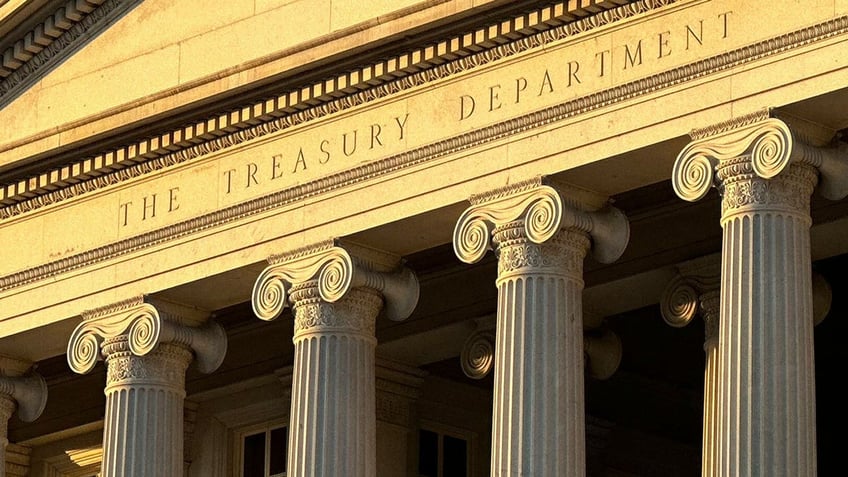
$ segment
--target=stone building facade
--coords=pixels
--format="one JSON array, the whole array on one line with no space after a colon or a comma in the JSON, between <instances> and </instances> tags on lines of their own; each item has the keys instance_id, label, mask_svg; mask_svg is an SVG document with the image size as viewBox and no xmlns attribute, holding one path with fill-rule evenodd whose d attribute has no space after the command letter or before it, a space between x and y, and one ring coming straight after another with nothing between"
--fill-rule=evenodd
<instances>
[{"instance_id":1,"label":"stone building facade","mask_svg":"<svg viewBox=\"0 0 848 477\"><path fill-rule=\"evenodd\" d=\"M6 450L0 476L151 477L408 476L425 477L840 476L842 430L848 421L840 397L848 301L848 139L848 1L630 0L412 0L357 2L338 0L13 0L0 3L0 366L0 437Z\"/></svg>"}]
</instances>

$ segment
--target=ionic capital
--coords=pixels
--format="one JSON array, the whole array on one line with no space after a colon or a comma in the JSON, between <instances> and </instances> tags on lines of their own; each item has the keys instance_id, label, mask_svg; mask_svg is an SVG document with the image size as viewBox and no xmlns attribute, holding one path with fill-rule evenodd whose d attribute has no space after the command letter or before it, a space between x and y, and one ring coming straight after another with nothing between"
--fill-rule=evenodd
<instances>
[{"instance_id":1,"label":"ionic capital","mask_svg":"<svg viewBox=\"0 0 848 477\"><path fill-rule=\"evenodd\" d=\"M687 325L697 316L702 315L705 321L708 336L714 325L717 331L718 322L719 304L717 300L708 300L713 294L717 294L720 288L721 280L721 254L713 254L680 264L677 268L678 274L666 285L660 300L660 306L662 317L667 324L674 327L682 327Z\"/></svg>"},{"instance_id":2,"label":"ionic capital","mask_svg":"<svg viewBox=\"0 0 848 477\"><path fill-rule=\"evenodd\" d=\"M478 380L486 377L494 369L495 356L496 330L495 320L493 316L489 316L477 320L477 325L475 330L466 339L463 345L460 355L460 363L464 374L469 378Z\"/></svg>"},{"instance_id":3,"label":"ionic capital","mask_svg":"<svg viewBox=\"0 0 848 477\"><path fill-rule=\"evenodd\" d=\"M712 254L677 265L678 274L666 285L660 300L660 306L662 317L667 324L674 327L682 327L688 325L696 316L701 316L705 323L706 341L718 335L719 325L721 274L721 254ZM816 272L812 272L813 321L817 326L826 316L830 310L832 295L830 286L826 279Z\"/></svg>"},{"instance_id":4,"label":"ionic capital","mask_svg":"<svg viewBox=\"0 0 848 477\"><path fill-rule=\"evenodd\" d=\"M692 133L693 141L682 150L675 162L672 175L673 188L679 197L688 201L696 201L704 197L716 183L715 169L723 162L734 161L733 167L739 174L751 174L763 179L770 179L780 174L791 164L807 164L817 169L819 174L819 188L823 196L832 200L838 200L848 195L848 148L843 145L836 147L819 147L810 145L802 140L785 121L771 116L770 110L762 110L750 115L739 117Z\"/></svg>"},{"instance_id":5,"label":"ionic capital","mask_svg":"<svg viewBox=\"0 0 848 477\"><path fill-rule=\"evenodd\" d=\"M583 341L586 360L586 368L590 377L600 380L605 380L611 377L619 367L622 357L622 346L621 341L617 334L605 326L598 329L585 332Z\"/></svg>"},{"instance_id":6,"label":"ionic capital","mask_svg":"<svg viewBox=\"0 0 848 477\"><path fill-rule=\"evenodd\" d=\"M259 276L253 288L251 301L254 312L261 320L275 320L289 304L292 287L317 279L317 289L321 300L330 303L337 302L353 288L365 288L375 290L382 294L386 316L391 320L400 321L406 319L412 312L417 304L419 293L418 279L411 270L401 264L400 257L339 240L330 240L296 250L290 253L272 256L268 260L270 264Z\"/></svg>"},{"instance_id":7,"label":"ionic capital","mask_svg":"<svg viewBox=\"0 0 848 477\"><path fill-rule=\"evenodd\" d=\"M471 198L472 205L460 216L453 234L453 247L458 258L465 263L474 263L480 260L491 247L492 232L497 228L513 222L522 222L525 237L532 243L540 244L547 241L563 229L575 229L589 234L593 242L593 253L596 259L603 263L609 263L619 258L629 241L629 223L621 211L608 205L595 211L585 211L576 202L565 199L564 186L549 184L541 176Z\"/></svg>"},{"instance_id":8,"label":"ionic capital","mask_svg":"<svg viewBox=\"0 0 848 477\"><path fill-rule=\"evenodd\" d=\"M0 355L0 397L5 398L4 402L12 403L7 412L0 412L7 420L16 407L18 416L23 422L32 422L40 416L45 407L48 393L45 379L33 370L31 363Z\"/></svg>"},{"instance_id":9,"label":"ionic capital","mask_svg":"<svg viewBox=\"0 0 848 477\"><path fill-rule=\"evenodd\" d=\"M813 271L812 278L812 287L813 319L816 326L824 320L830 311L832 302L832 290L830 285L826 278L817 272Z\"/></svg>"},{"instance_id":10,"label":"ionic capital","mask_svg":"<svg viewBox=\"0 0 848 477\"><path fill-rule=\"evenodd\" d=\"M83 322L78 325L71 336L68 347L68 363L72 370L80 374L86 374L92 370L97 361L104 358L103 342L109 339L126 336L127 348L132 355L143 356L151 352L161 343L170 343L184 346L193 350L200 371L206 373L215 371L225 357L227 345L226 333L219 324L207 320L209 314L200 310L147 296L139 296L114 304L83 312Z\"/></svg>"}]
</instances>

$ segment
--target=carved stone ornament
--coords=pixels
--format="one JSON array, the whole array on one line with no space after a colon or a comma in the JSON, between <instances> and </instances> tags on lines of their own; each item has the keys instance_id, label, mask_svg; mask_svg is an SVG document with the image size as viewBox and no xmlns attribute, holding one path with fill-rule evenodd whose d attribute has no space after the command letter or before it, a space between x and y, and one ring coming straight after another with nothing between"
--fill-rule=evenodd
<instances>
[{"instance_id":1,"label":"carved stone ornament","mask_svg":"<svg viewBox=\"0 0 848 477\"><path fill-rule=\"evenodd\" d=\"M594 379L603 380L609 379L619 367L622 357L622 344L620 339L616 333L603 326L600 330L593 330L585 334L584 339L584 350L586 358L586 367L590 377Z\"/></svg>"},{"instance_id":2,"label":"carved stone ornament","mask_svg":"<svg viewBox=\"0 0 848 477\"><path fill-rule=\"evenodd\" d=\"M406 267L396 265L400 263L399 258L360 246L346 243L343 248L337 240L330 240L296 250L290 253L269 258L270 265L259 276L253 288L251 301L254 312L262 320L273 320L279 316L288 304L292 287L317 278L318 295L325 302L334 303L346 295L351 288L369 288L380 292L384 299L384 310L388 318L397 321L406 319L412 312L417 304L419 293L418 280L414 273Z\"/></svg>"},{"instance_id":3,"label":"carved stone ornament","mask_svg":"<svg viewBox=\"0 0 848 477\"><path fill-rule=\"evenodd\" d=\"M704 320L706 341L718 336L719 322L721 258L719 254L705 256L678 265L678 273L667 285L660 300L660 308L663 319L669 326L682 327L687 325L698 315ZM830 285L824 277L816 272L812 272L813 314L815 326L822 322L830 310L832 297Z\"/></svg>"},{"instance_id":4,"label":"carved stone ornament","mask_svg":"<svg viewBox=\"0 0 848 477\"><path fill-rule=\"evenodd\" d=\"M533 179L500 189L484 195L472 197L472 206L465 210L457 222L453 235L453 247L458 258L465 263L474 263L480 260L491 247L491 237L496 228L518 221L523 222L524 233L529 241L538 244L546 242L564 228L572 228L589 233L593 242L593 252L596 259L603 263L611 263L620 257L629 240L629 223L621 211L608 205L595 213L580 210L575 206L565 204L561 192L550 185L544 185L541 176Z\"/></svg>"},{"instance_id":5,"label":"carved stone ornament","mask_svg":"<svg viewBox=\"0 0 848 477\"><path fill-rule=\"evenodd\" d=\"M43 377L34 371L30 363L4 356L0 356L0 396L5 396L13 400L16 404L18 417L25 422L32 422L40 416L46 404L48 392L46 383Z\"/></svg>"},{"instance_id":6,"label":"carved stone ornament","mask_svg":"<svg viewBox=\"0 0 848 477\"><path fill-rule=\"evenodd\" d=\"M375 329L375 318L379 314L383 301L382 296L375 290L367 288L360 288L352 289L336 302L328 303L320 297L315 279L291 287L290 298L294 305L294 337L296 341L313 333L334 333L339 332L346 333L353 332L373 340Z\"/></svg>"},{"instance_id":7,"label":"carved stone ornament","mask_svg":"<svg viewBox=\"0 0 848 477\"><path fill-rule=\"evenodd\" d=\"M463 346L460 357L461 366L464 374L471 379L483 379L491 372L494 367L495 351L495 329L477 330L467 338Z\"/></svg>"},{"instance_id":8,"label":"carved stone ornament","mask_svg":"<svg viewBox=\"0 0 848 477\"><path fill-rule=\"evenodd\" d=\"M667 324L674 327L683 327L690 323L700 312L704 295L711 292L718 291L720 287L721 261L720 254L714 254L689 261L679 265L677 274L664 289L660 302L660 306L662 317Z\"/></svg>"},{"instance_id":9,"label":"carved stone ornament","mask_svg":"<svg viewBox=\"0 0 848 477\"><path fill-rule=\"evenodd\" d=\"M216 370L225 357L227 345L226 333L220 325L210 320L201 326L190 326L183 323L197 323L205 320L205 312L144 296L140 296L104 307L83 312L83 322L78 325L72 334L69 342L67 357L69 365L76 373L85 374L91 371L98 360L103 359L102 344L107 340L126 335L128 352L136 356L145 356L163 342L185 345L194 351L199 370L206 373Z\"/></svg>"},{"instance_id":10,"label":"carved stone ornament","mask_svg":"<svg viewBox=\"0 0 848 477\"><path fill-rule=\"evenodd\" d=\"M816 168L820 175L820 192L827 199L838 200L848 195L848 164L845 145L829 148L823 148L807 145L796 138L787 123L777 118L769 117L766 111L751 115L754 121L731 120L726 128L719 125L712 128L715 134L692 141L678 156L673 167L672 180L674 190L681 199L694 202L703 198L716 183L715 171L720 163L736 160L744 162L744 166L759 178L772 179L793 163L808 164Z\"/></svg>"}]
</instances>

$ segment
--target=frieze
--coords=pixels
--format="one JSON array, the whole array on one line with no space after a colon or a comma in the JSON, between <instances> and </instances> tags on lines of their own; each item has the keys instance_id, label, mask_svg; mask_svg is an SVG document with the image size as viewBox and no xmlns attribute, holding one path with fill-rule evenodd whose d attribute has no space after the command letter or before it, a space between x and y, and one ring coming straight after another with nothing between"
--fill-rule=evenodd
<instances>
[{"instance_id":1,"label":"frieze","mask_svg":"<svg viewBox=\"0 0 848 477\"><path fill-rule=\"evenodd\" d=\"M845 32L848 27L848 17L842 17L772 39L733 50L726 53L561 103L532 113L478 129L472 132L409 150L378 161L287 188L210 213L141 234L98 248L0 278L0 290L8 289L91 264L121 256L144 247L154 245L290 203L299 199L370 179L390 171L395 171L501 138L519 131L557 121L683 82L726 69L782 51ZM33 202L27 202L0 209L0 216L8 218L30 209L25 205Z\"/></svg>"},{"instance_id":2,"label":"frieze","mask_svg":"<svg viewBox=\"0 0 848 477\"><path fill-rule=\"evenodd\" d=\"M376 416L377 420L395 424L406 427L411 427L412 412L410 399L402 397L398 395L378 390L375 397L376 403Z\"/></svg>"},{"instance_id":3,"label":"frieze","mask_svg":"<svg viewBox=\"0 0 848 477\"><path fill-rule=\"evenodd\" d=\"M621 6L608 10L612 5L597 5L604 16L586 24L575 16L587 15L590 11L570 12L565 4L554 5L496 24L494 29L488 27L480 29L473 35L465 35L351 72L334 79L326 80L279 95L276 99L243 106L237 113L222 113L212 120L203 120L162 135L76 163L80 167L66 166L59 170L10 185L0 192L2 201L27 201L27 195L48 193L43 187L72 178L83 183L91 181L91 171L99 172L95 181L104 182L104 176L114 175L113 165L120 163L134 164L140 160L145 163L152 157L173 155L168 152L178 148L176 159L186 160L216 151L253 138L379 99L390 94L453 75L526 50L669 4L679 0L625 0L631 2L626 10ZM559 33L542 37L531 34L529 42L513 40L506 45L484 46L492 43L493 35L504 38L526 37L531 18L552 18L537 25L541 29L552 28ZM61 198L72 197L82 192L76 183L72 188L77 191ZM351 85L372 85L361 91ZM69 175L75 170L84 171L80 177ZM139 173L149 172L136 167L128 167ZM459 61L446 61L457 56L465 57ZM269 122L268 116L284 116ZM240 130L234 134L221 134L234 129ZM97 168L94 164L107 164L107 168ZM190 155L182 155L187 150L195 150ZM250 127L258 122L265 123L257 127ZM401 77L388 82L385 78ZM315 103L321 103L316 106L304 107ZM413 70L406 65L416 65ZM434 56L435 51L444 52ZM482 48L486 51L475 54ZM563 28L562 21L569 27Z\"/></svg>"}]
</instances>

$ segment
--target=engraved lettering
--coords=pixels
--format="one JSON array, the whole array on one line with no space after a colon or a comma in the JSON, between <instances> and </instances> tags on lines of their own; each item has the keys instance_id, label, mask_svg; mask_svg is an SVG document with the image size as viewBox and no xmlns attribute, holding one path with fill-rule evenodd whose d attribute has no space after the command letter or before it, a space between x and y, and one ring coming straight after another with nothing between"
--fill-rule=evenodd
<instances>
[{"instance_id":1,"label":"engraved lettering","mask_svg":"<svg viewBox=\"0 0 848 477\"><path fill-rule=\"evenodd\" d=\"M303 152L303 148L300 148L298 154L292 173L294 173L298 172L298 166L302 164L302 169L306 171L307 167L305 160L305 157Z\"/></svg>"},{"instance_id":2,"label":"engraved lettering","mask_svg":"<svg viewBox=\"0 0 848 477\"><path fill-rule=\"evenodd\" d=\"M548 70L546 69L541 83L539 92L537 96L541 96L544 92L546 85L548 89L548 93L552 93L554 91L550 76Z\"/></svg>"},{"instance_id":3,"label":"engraved lettering","mask_svg":"<svg viewBox=\"0 0 848 477\"><path fill-rule=\"evenodd\" d=\"M609 50L603 50L595 54L595 58L599 59L599 63L600 69L598 77L604 77L606 69L605 66L605 57L612 52Z\"/></svg>"},{"instance_id":4,"label":"engraved lettering","mask_svg":"<svg viewBox=\"0 0 848 477\"><path fill-rule=\"evenodd\" d=\"M696 40L699 46L703 45L702 37L703 39L703 20L699 20L698 29L697 35L694 30L688 25L686 25L687 34L686 37L686 50L689 50L690 46L690 38Z\"/></svg>"},{"instance_id":5,"label":"engraved lettering","mask_svg":"<svg viewBox=\"0 0 848 477\"><path fill-rule=\"evenodd\" d=\"M629 45L625 45L625 58L624 69L628 69L628 63L631 68L637 64L642 65L642 52L641 48L642 44L642 40L639 40L637 44L635 52L631 53Z\"/></svg>"},{"instance_id":6,"label":"engraved lettering","mask_svg":"<svg viewBox=\"0 0 848 477\"><path fill-rule=\"evenodd\" d=\"M402 122L399 117L395 117L395 120L400 130L400 133L399 140L403 140L404 138L405 128L409 117L409 113L407 113L404 117Z\"/></svg>"},{"instance_id":7,"label":"engraved lettering","mask_svg":"<svg viewBox=\"0 0 848 477\"><path fill-rule=\"evenodd\" d=\"M348 157L352 155L356 151L357 143L357 130L353 130L353 137L352 141L353 143L352 147L348 153L348 133L344 133L342 136L343 142L343 153Z\"/></svg>"},{"instance_id":8,"label":"engraved lettering","mask_svg":"<svg viewBox=\"0 0 848 477\"><path fill-rule=\"evenodd\" d=\"M569 73L568 86L569 87L573 85L572 79L578 84L582 82L577 75L579 71L580 66L579 62L575 61L569 61L568 66Z\"/></svg>"},{"instance_id":9,"label":"engraved lettering","mask_svg":"<svg viewBox=\"0 0 848 477\"><path fill-rule=\"evenodd\" d=\"M500 109L502 105L499 98L499 91L502 86L498 84L490 87L489 90L489 110L490 112L494 110Z\"/></svg>"},{"instance_id":10,"label":"engraved lettering","mask_svg":"<svg viewBox=\"0 0 848 477\"><path fill-rule=\"evenodd\" d=\"M722 38L727 38L728 36L728 16L732 13L734 13L732 11L728 11L718 15L718 17L723 19L723 31Z\"/></svg>"},{"instance_id":11,"label":"engraved lettering","mask_svg":"<svg viewBox=\"0 0 848 477\"><path fill-rule=\"evenodd\" d=\"M473 97L469 95L462 95L460 98L460 121L468 118L474 113L475 107L475 101Z\"/></svg>"},{"instance_id":12,"label":"engraved lettering","mask_svg":"<svg viewBox=\"0 0 848 477\"><path fill-rule=\"evenodd\" d=\"M672 33L670 31L666 31L658 34L659 45L658 46L658 58L663 58L664 56L668 56L671 52L669 45L669 40L668 36Z\"/></svg>"},{"instance_id":13,"label":"engraved lettering","mask_svg":"<svg viewBox=\"0 0 848 477\"><path fill-rule=\"evenodd\" d=\"M325 148L331 143L327 140L325 139L323 140L322 140L319 147L320 151L324 153L324 155L323 159L319 159L319 163L321 164L325 164L329 161L331 156L329 151Z\"/></svg>"},{"instance_id":14,"label":"engraved lettering","mask_svg":"<svg viewBox=\"0 0 848 477\"><path fill-rule=\"evenodd\" d=\"M179 204L177 201L177 194L179 191L179 187L174 187L169 189L169 207L168 212L172 212L179 209Z\"/></svg>"},{"instance_id":15,"label":"engraved lettering","mask_svg":"<svg viewBox=\"0 0 848 477\"><path fill-rule=\"evenodd\" d=\"M226 171L225 170L224 174L227 178L227 187L226 194L230 194L232 190L232 173L236 171L235 169L230 169Z\"/></svg>"},{"instance_id":16,"label":"engraved lettering","mask_svg":"<svg viewBox=\"0 0 848 477\"><path fill-rule=\"evenodd\" d=\"M374 149L376 143L382 146L383 144L379 137L381 133L382 127L378 124L371 124L371 142L370 149Z\"/></svg>"},{"instance_id":17,"label":"engraved lettering","mask_svg":"<svg viewBox=\"0 0 848 477\"><path fill-rule=\"evenodd\" d=\"M142 220L146 220L148 217L148 209L150 212L149 218L155 217L156 201L156 195L155 193L151 195L143 197L143 211ZM148 205L148 198L150 198L150 202Z\"/></svg>"},{"instance_id":18,"label":"engraved lettering","mask_svg":"<svg viewBox=\"0 0 848 477\"><path fill-rule=\"evenodd\" d=\"M282 164L279 162L283 159L281 154L276 154L272 156L272 170L271 179L273 180L279 178L283 176L283 174L278 172L281 168Z\"/></svg>"},{"instance_id":19,"label":"engraved lettering","mask_svg":"<svg viewBox=\"0 0 848 477\"><path fill-rule=\"evenodd\" d=\"M129 202L121 203L119 207L121 211L123 214L123 221L122 226L126 226L128 222L128 210L130 205L132 205L132 201L127 201Z\"/></svg>"},{"instance_id":20,"label":"engraved lettering","mask_svg":"<svg viewBox=\"0 0 848 477\"><path fill-rule=\"evenodd\" d=\"M516 91L515 102L517 105L520 101L521 92L525 91L528 85L527 79L523 77L516 78Z\"/></svg>"},{"instance_id":21,"label":"engraved lettering","mask_svg":"<svg viewBox=\"0 0 848 477\"><path fill-rule=\"evenodd\" d=\"M247 164L247 183L246 188L249 188L251 185L251 183L258 184L255 175L258 170L258 165L252 162Z\"/></svg>"}]
</instances>

